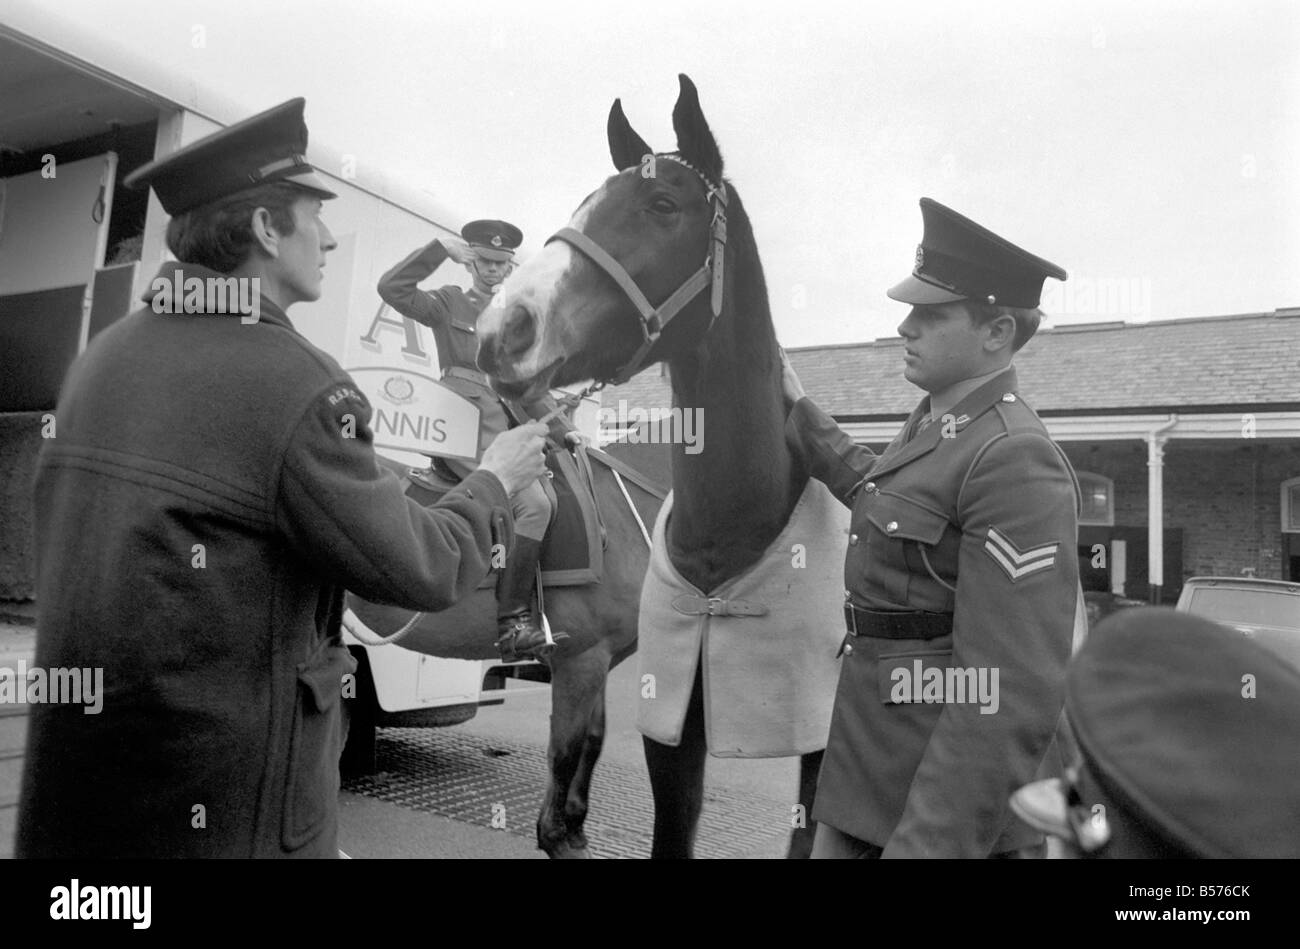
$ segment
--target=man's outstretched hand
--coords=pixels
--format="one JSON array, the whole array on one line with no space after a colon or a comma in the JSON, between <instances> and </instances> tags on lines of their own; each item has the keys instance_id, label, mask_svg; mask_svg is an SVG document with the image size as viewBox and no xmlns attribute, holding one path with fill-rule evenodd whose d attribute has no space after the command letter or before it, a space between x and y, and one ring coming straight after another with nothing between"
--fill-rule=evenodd
<instances>
[{"instance_id":1,"label":"man's outstretched hand","mask_svg":"<svg viewBox=\"0 0 1300 949\"><path fill-rule=\"evenodd\" d=\"M782 369L782 388L784 397L787 403L792 405L807 396L799 379L792 367L783 348L779 348L779 352Z\"/></svg>"},{"instance_id":2,"label":"man's outstretched hand","mask_svg":"<svg viewBox=\"0 0 1300 949\"><path fill-rule=\"evenodd\" d=\"M512 496L532 482L545 475L545 440L549 429L545 424L533 421L506 431L497 436L485 451L479 467L496 475L502 483L507 493Z\"/></svg>"}]
</instances>

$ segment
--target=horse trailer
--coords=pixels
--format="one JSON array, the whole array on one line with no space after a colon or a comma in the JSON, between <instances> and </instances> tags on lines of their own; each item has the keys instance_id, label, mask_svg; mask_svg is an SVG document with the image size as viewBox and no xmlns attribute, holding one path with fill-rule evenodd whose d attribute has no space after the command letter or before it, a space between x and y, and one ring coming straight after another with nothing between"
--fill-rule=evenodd
<instances>
[{"instance_id":1,"label":"horse trailer","mask_svg":"<svg viewBox=\"0 0 1300 949\"><path fill-rule=\"evenodd\" d=\"M79 27L52 8L21 0L7 5L0 32L0 310L0 519L6 526L0 549L0 599L27 600L35 590L30 483L40 445L42 421L51 418L64 372L90 339L134 306L165 259L166 215L153 192L127 190L121 183L128 172L252 113L270 103L234 103L178 73L160 70L144 55ZM321 300L295 311L294 324L307 339L335 357L374 401L368 382L396 369L435 381L438 363L431 331L384 308L375 289L380 274L420 243L457 232L461 217L429 195L388 179L380 168L313 140L308 157L339 195L326 208L325 219L337 239ZM548 681L545 668L535 663L505 667L486 661L438 658L391 645L367 645L344 633L360 667L352 704L353 725L452 725L472 717L480 705L502 702L506 677ZM399 409L390 409L388 418L376 418L376 446L397 463L425 466L425 458L383 438L385 424L397 434ZM452 263L435 275L445 283L467 283L467 273ZM595 434L596 405L580 409L578 423Z\"/></svg>"}]
</instances>

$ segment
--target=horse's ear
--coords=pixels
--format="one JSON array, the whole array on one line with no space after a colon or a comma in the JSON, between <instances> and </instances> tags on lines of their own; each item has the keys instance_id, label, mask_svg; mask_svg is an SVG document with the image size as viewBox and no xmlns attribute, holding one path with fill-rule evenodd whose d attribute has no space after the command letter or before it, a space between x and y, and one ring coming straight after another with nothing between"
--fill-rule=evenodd
<instances>
[{"instance_id":1,"label":"horse's ear","mask_svg":"<svg viewBox=\"0 0 1300 949\"><path fill-rule=\"evenodd\" d=\"M623 111L620 100L616 99L611 108L607 124L607 132L612 160L617 171L640 165L647 154L653 154L653 150L632 128Z\"/></svg>"},{"instance_id":2,"label":"horse's ear","mask_svg":"<svg viewBox=\"0 0 1300 949\"><path fill-rule=\"evenodd\" d=\"M723 160L719 149L702 111L695 85L685 74L679 74L680 92L673 113L673 122L679 153L689 160L714 181L720 181L723 171Z\"/></svg>"}]
</instances>

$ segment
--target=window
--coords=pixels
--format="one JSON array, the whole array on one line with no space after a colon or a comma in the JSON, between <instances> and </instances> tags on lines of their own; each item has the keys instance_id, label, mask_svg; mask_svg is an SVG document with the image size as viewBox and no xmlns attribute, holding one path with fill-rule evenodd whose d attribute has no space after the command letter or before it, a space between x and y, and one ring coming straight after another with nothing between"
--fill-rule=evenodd
<instances>
[{"instance_id":1,"label":"window","mask_svg":"<svg viewBox=\"0 0 1300 949\"><path fill-rule=\"evenodd\" d=\"M1082 498L1082 507L1079 521L1080 525L1114 526L1114 496L1112 479L1088 472L1077 472Z\"/></svg>"},{"instance_id":2,"label":"window","mask_svg":"<svg viewBox=\"0 0 1300 949\"><path fill-rule=\"evenodd\" d=\"M1290 533L1300 533L1300 478L1294 478L1284 482L1281 487L1281 507L1282 531Z\"/></svg>"}]
</instances>

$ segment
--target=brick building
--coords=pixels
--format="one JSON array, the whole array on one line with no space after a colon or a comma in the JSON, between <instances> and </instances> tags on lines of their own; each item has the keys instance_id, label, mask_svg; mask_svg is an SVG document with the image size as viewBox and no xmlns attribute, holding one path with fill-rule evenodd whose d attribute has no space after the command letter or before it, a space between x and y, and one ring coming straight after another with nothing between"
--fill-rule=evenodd
<instances>
[{"instance_id":1,"label":"brick building","mask_svg":"<svg viewBox=\"0 0 1300 949\"><path fill-rule=\"evenodd\" d=\"M1267 313L1130 324L1119 322L1064 326L1040 331L1015 358L1022 394L1067 453L1079 476L1085 499L1078 546L1085 587L1158 602L1174 602L1186 577L1205 575L1251 576L1300 581L1300 307ZM923 393L902 378L902 339L788 350L808 393L860 443L880 451L894 436ZM672 403L667 375L652 368L623 386L605 390L604 406L667 407Z\"/></svg>"}]
</instances>

